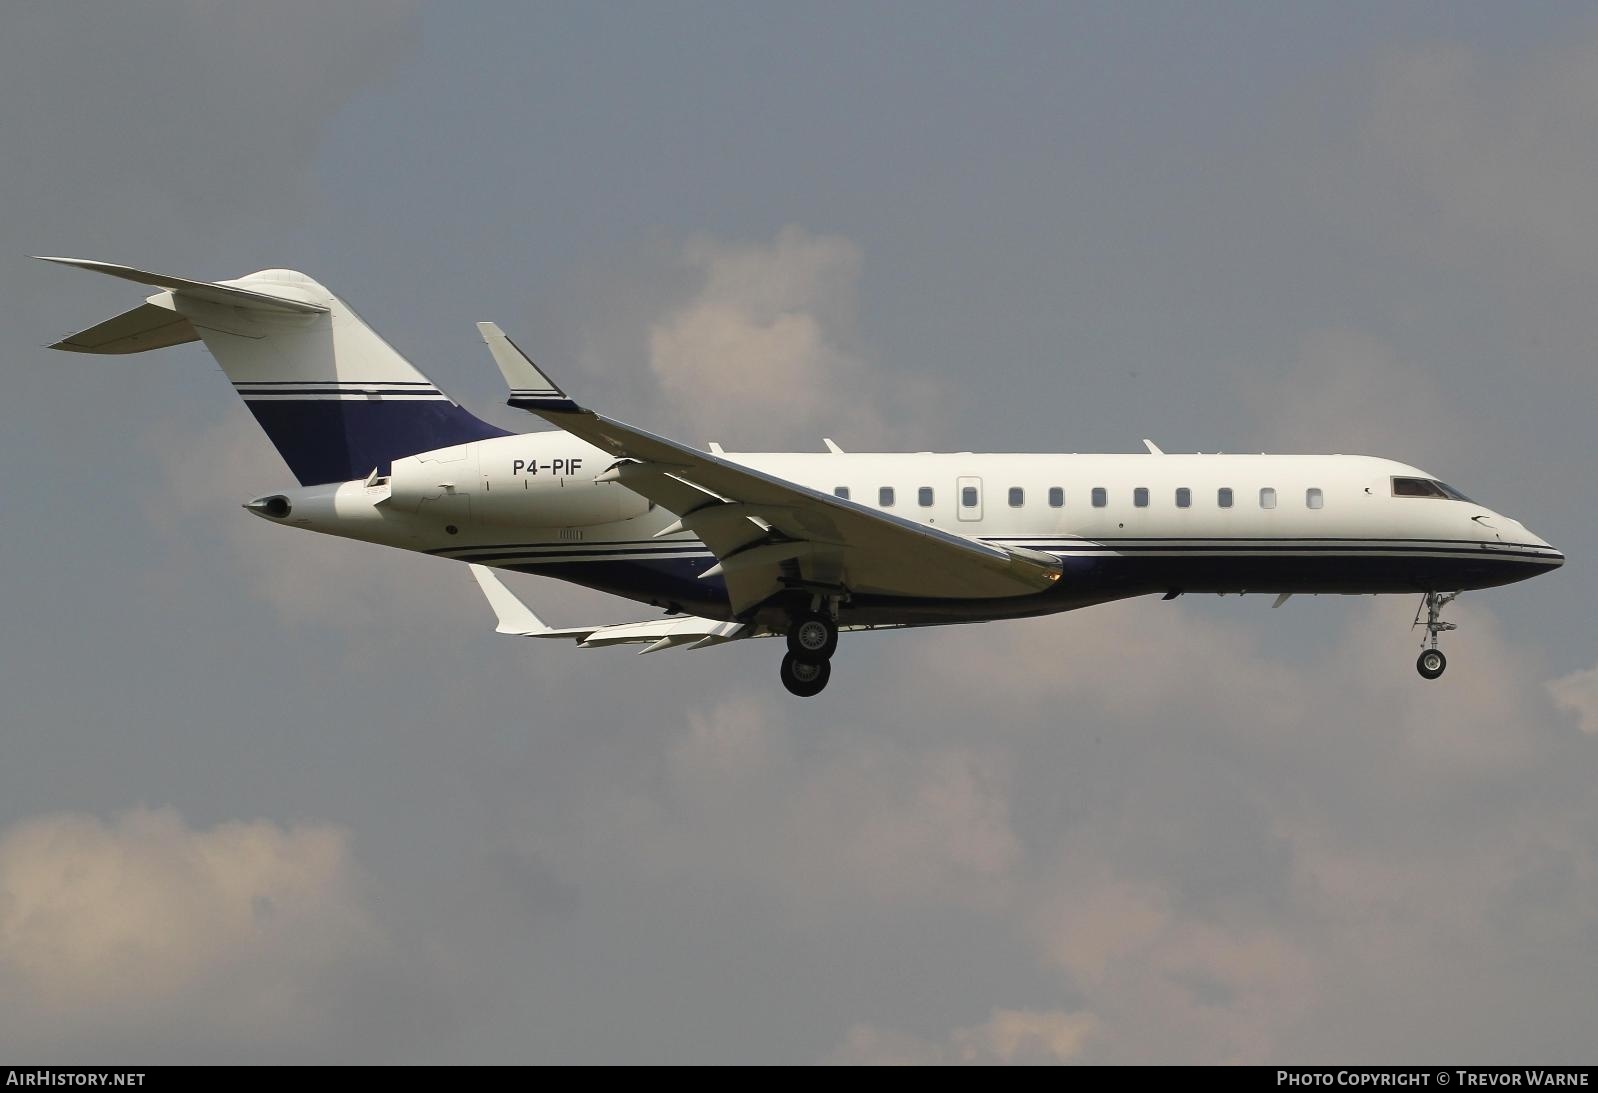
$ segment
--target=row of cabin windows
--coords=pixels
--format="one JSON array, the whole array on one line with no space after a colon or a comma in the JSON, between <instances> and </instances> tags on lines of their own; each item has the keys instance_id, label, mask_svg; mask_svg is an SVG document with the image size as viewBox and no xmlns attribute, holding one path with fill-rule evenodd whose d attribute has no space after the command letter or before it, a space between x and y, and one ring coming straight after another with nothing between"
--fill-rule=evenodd
<instances>
[{"instance_id":1,"label":"row of cabin windows","mask_svg":"<svg viewBox=\"0 0 1598 1093\"><path fill-rule=\"evenodd\" d=\"M961 487L960 505L964 508L976 508L979 503L979 490L973 486ZM1325 506L1322 488L1311 487L1305 491L1306 508L1318 510ZM1259 489L1259 504L1262 509L1275 509L1277 505L1277 490L1271 486ZM1176 508L1190 508L1192 503L1192 492L1187 486L1175 489L1174 497ZM934 488L924 486L917 489L917 503L922 509L934 506ZM1021 487L1009 487L1008 502L1010 508L1024 508L1026 491ZM1234 504L1234 491L1229 486L1217 489L1217 507L1230 509ZM893 507L895 503L895 487L885 486L878 490L878 507ZM1102 486L1091 489L1091 505L1097 509L1108 506L1108 490ZM1048 489L1047 496L1049 508L1064 507L1064 489L1056 486ZM1145 486L1133 489L1133 505L1139 508L1149 508L1150 492ZM833 493L841 499L850 499L850 489L846 486L837 486Z\"/></svg>"}]
</instances>

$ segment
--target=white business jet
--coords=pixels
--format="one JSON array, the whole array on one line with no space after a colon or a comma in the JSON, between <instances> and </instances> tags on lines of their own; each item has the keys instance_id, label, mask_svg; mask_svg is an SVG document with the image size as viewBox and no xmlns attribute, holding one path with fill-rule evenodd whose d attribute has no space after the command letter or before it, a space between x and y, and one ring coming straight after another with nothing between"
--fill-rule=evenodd
<instances>
[{"instance_id":1,"label":"white business jet","mask_svg":"<svg viewBox=\"0 0 1598 1093\"><path fill-rule=\"evenodd\" d=\"M576 640L583 648L641 643L644 652L779 635L787 640L780 678L795 695L815 695L827 685L840 631L977 622L1049 614L1142 595L1268 593L1279 607L1292 594L1419 594L1420 675L1433 680L1444 672L1442 609L1461 591L1512 583L1561 566L1563 555L1514 520L1486 508L1422 470L1380 458L1338 455L1169 455L1147 440L1145 454L846 453L829 440L819 453L727 453L714 443L707 452L648 433L578 404L490 322L478 327L512 391L508 402L553 424L555 431L514 435L483 422L447 397L323 286L298 271L264 270L233 281L200 282L90 260L49 259L156 288L144 304L54 344L61 350L120 355L203 340L301 484L250 500L246 508L267 521L468 562L506 634ZM493 568L557 577L655 606L664 616L636 624L549 627L500 583Z\"/></svg>"}]
</instances>

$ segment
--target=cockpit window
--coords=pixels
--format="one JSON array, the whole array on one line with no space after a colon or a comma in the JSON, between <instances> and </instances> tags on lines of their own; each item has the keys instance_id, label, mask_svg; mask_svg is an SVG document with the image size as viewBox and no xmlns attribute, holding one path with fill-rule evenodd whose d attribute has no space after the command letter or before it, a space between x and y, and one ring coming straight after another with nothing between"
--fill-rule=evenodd
<instances>
[{"instance_id":1,"label":"cockpit window","mask_svg":"<svg viewBox=\"0 0 1598 1093\"><path fill-rule=\"evenodd\" d=\"M1436 480L1408 477L1392 477L1392 491L1394 497L1424 497L1465 501L1471 499L1449 486Z\"/></svg>"},{"instance_id":2,"label":"cockpit window","mask_svg":"<svg viewBox=\"0 0 1598 1093\"><path fill-rule=\"evenodd\" d=\"M1444 497L1437 484L1429 480L1417 478L1395 477L1392 480L1392 492L1395 497Z\"/></svg>"}]
</instances>

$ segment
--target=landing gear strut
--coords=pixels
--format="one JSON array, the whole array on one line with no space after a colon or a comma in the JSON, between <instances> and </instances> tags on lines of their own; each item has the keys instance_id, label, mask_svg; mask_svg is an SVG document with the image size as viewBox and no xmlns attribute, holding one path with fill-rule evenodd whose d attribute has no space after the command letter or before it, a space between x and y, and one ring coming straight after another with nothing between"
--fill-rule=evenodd
<instances>
[{"instance_id":1,"label":"landing gear strut","mask_svg":"<svg viewBox=\"0 0 1598 1093\"><path fill-rule=\"evenodd\" d=\"M1418 610L1412 627L1424 626L1427 632L1422 651L1417 660L1417 670L1423 678L1430 680L1440 677L1446 669L1447 659L1438 647L1439 633L1456 630L1458 625L1440 620L1443 608L1459 596L1458 592L1447 593L1427 592ZM1426 613L1426 619L1422 623L1421 612Z\"/></svg>"},{"instance_id":2,"label":"landing gear strut","mask_svg":"<svg viewBox=\"0 0 1598 1093\"><path fill-rule=\"evenodd\" d=\"M820 610L813 604L809 609L794 614L787 633L788 652L782 661L781 676L785 688L797 696L809 697L819 693L830 679L830 659L836 650L838 641L838 628L833 615L829 611Z\"/></svg>"}]
</instances>

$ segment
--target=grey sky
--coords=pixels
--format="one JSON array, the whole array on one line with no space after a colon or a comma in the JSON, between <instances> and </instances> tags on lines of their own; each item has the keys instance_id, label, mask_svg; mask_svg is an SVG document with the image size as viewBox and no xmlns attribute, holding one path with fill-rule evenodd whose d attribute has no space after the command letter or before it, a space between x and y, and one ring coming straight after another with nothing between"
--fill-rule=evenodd
<instances>
[{"instance_id":1,"label":"grey sky","mask_svg":"<svg viewBox=\"0 0 1598 1093\"><path fill-rule=\"evenodd\" d=\"M67 1061L1415 1060L1591 1061L1598 966L1598 653L1589 626L1598 490L1591 482L1598 282L1598 19L1568 5L408 5L33 4L9 11L0 41L0 281L5 307L0 446L14 494L0 528L0 1054ZM824 697L801 703L780 691L767 645L642 658L502 640L459 566L267 527L237 505L288 477L208 357L194 347L131 358L70 357L38 347L136 303L132 286L26 261L37 252L104 258L206 279L289 265L325 281L436 381L495 422L518 428L471 323L493 318L583 398L658 431L724 444L1022 450L1296 450L1368 451L1414 462L1524 521L1571 557L1559 574L1461 601L1448 676L1431 686L1414 677L1409 601L1235 599L1128 604L1033 622L856 638ZM628 617L630 605L524 578L514 587L559 623Z\"/></svg>"}]
</instances>

